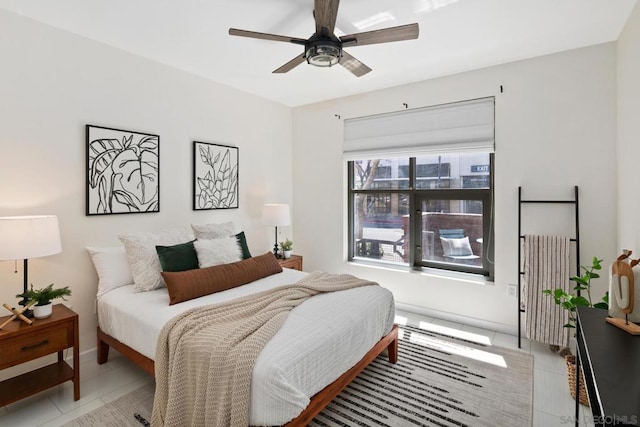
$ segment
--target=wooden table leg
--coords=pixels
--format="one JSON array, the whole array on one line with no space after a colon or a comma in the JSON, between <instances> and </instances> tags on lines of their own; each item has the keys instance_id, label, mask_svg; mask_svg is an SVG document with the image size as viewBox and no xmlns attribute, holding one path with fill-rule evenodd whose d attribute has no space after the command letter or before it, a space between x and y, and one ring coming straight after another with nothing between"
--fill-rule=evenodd
<instances>
[{"instance_id":1,"label":"wooden table leg","mask_svg":"<svg viewBox=\"0 0 640 427\"><path fill-rule=\"evenodd\" d=\"M74 323L74 336L73 359L73 365L74 375L73 379L74 389L74 400L76 401L80 399L80 374L79 346L79 324L78 317L76 317Z\"/></svg>"}]
</instances>

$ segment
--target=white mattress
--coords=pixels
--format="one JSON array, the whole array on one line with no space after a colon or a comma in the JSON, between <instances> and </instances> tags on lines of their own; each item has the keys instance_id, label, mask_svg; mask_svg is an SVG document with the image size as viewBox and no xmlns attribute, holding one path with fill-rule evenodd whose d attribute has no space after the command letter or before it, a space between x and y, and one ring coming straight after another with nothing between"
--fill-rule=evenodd
<instances>
[{"instance_id":1,"label":"white mattress","mask_svg":"<svg viewBox=\"0 0 640 427\"><path fill-rule=\"evenodd\" d=\"M267 344L256 361L252 379L250 407L250 424L255 425L281 425L294 418L308 405L310 398L358 362L379 339L391 330L394 318L394 303L392 293L379 286L368 286L338 292L324 294L311 298L293 310L280 330ZM164 324L176 315L191 308L226 301L286 284L294 283L307 274L295 270L285 269L281 272L240 287L170 306L166 288L148 292L135 293L132 285L115 289L101 296L98 301L98 323L102 331L124 343L145 356L154 359L157 339Z\"/></svg>"}]
</instances>

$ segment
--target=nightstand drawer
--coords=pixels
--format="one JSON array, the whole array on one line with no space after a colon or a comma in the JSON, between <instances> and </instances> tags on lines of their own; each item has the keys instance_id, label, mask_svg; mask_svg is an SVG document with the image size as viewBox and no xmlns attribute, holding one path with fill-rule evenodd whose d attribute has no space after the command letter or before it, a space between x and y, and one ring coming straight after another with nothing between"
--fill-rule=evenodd
<instances>
[{"instance_id":1,"label":"nightstand drawer","mask_svg":"<svg viewBox=\"0 0 640 427\"><path fill-rule=\"evenodd\" d=\"M68 323L63 327L56 327L48 328L28 333L5 342L0 341L0 369L47 355L64 349L73 346L72 323Z\"/></svg>"}]
</instances>

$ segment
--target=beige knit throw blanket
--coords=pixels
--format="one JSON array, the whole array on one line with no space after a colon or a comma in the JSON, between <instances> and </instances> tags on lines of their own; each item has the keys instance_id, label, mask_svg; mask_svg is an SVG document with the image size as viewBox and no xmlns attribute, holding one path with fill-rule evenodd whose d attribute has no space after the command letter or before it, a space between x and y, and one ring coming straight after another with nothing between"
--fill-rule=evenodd
<instances>
[{"instance_id":1,"label":"beige knit throw blanket","mask_svg":"<svg viewBox=\"0 0 640 427\"><path fill-rule=\"evenodd\" d=\"M347 274L334 274L315 272L292 285L284 286L224 303L192 309L170 320L161 331L156 350L155 367L156 387L151 426L247 426L249 417L249 401L252 372L257 357L265 345L280 328L291 310L309 298L320 293L344 290L377 283L363 280Z\"/></svg>"}]
</instances>

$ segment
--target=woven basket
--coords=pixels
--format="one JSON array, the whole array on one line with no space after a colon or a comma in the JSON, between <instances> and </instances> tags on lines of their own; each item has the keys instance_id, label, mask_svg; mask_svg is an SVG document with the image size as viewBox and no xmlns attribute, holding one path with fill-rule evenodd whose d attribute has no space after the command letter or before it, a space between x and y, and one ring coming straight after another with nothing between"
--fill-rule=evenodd
<instances>
[{"instance_id":1,"label":"woven basket","mask_svg":"<svg viewBox=\"0 0 640 427\"><path fill-rule=\"evenodd\" d=\"M571 355L566 355L564 358L566 363L568 376L569 388L572 397L575 401L576 395L575 397L576 374L575 356ZM580 402L583 406L590 407L586 389L584 375L581 367L579 371L580 376L579 391Z\"/></svg>"}]
</instances>

